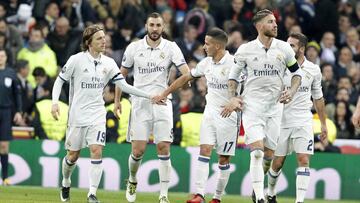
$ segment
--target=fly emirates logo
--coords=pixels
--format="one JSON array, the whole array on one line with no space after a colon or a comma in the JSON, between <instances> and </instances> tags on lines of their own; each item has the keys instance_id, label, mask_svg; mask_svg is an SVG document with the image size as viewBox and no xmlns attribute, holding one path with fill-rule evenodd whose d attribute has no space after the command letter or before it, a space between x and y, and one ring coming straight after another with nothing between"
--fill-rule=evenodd
<instances>
[{"instance_id":1,"label":"fly emirates logo","mask_svg":"<svg viewBox=\"0 0 360 203\"><path fill-rule=\"evenodd\" d=\"M105 85L104 86L104 82L100 79L102 78L96 77L91 77L91 82L86 82L82 81L81 84L81 88L84 89L103 89Z\"/></svg>"},{"instance_id":2,"label":"fly emirates logo","mask_svg":"<svg viewBox=\"0 0 360 203\"><path fill-rule=\"evenodd\" d=\"M165 71L165 66L160 66L155 64L157 63L154 62L148 62L146 68L138 67L139 74L148 74L156 72L161 72Z\"/></svg>"},{"instance_id":3,"label":"fly emirates logo","mask_svg":"<svg viewBox=\"0 0 360 203\"><path fill-rule=\"evenodd\" d=\"M279 74L279 69L278 71L275 67L274 69L274 65L266 64L264 64L264 68L260 70L258 69L254 69L254 76L259 76L257 77L266 76L278 76Z\"/></svg>"}]
</instances>

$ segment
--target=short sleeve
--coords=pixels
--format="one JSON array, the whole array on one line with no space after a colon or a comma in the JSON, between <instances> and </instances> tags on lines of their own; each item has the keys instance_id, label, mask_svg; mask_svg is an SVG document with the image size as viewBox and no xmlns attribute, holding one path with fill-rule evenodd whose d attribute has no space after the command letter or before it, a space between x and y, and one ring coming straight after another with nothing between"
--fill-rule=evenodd
<instances>
[{"instance_id":1,"label":"short sleeve","mask_svg":"<svg viewBox=\"0 0 360 203\"><path fill-rule=\"evenodd\" d=\"M175 64L176 67L180 67L181 65L186 64L185 58L184 58L183 54L178 46L175 42L171 42L171 52L172 50L171 59L172 63Z\"/></svg>"},{"instance_id":2,"label":"short sleeve","mask_svg":"<svg viewBox=\"0 0 360 203\"><path fill-rule=\"evenodd\" d=\"M297 64L297 61L295 57L295 53L291 47L289 43L284 42L283 45L284 43L284 48L285 60L286 66L289 67L295 64L296 62Z\"/></svg>"},{"instance_id":3,"label":"short sleeve","mask_svg":"<svg viewBox=\"0 0 360 203\"><path fill-rule=\"evenodd\" d=\"M111 58L110 57L109 64L109 70L107 76L108 77L104 80L108 82L109 81L117 75L120 74L120 70L115 61Z\"/></svg>"},{"instance_id":4,"label":"short sleeve","mask_svg":"<svg viewBox=\"0 0 360 203\"><path fill-rule=\"evenodd\" d=\"M311 92L313 100L314 99L319 99L323 97L322 87L321 83L322 79L322 75L320 71L317 72L319 73L315 75L314 78L312 85ZM316 68L319 68L317 65Z\"/></svg>"},{"instance_id":5,"label":"short sleeve","mask_svg":"<svg viewBox=\"0 0 360 203\"><path fill-rule=\"evenodd\" d=\"M67 82L68 82L73 75L73 74L75 70L76 63L75 56L71 56L66 63L62 68L60 74L59 72L59 77L63 80Z\"/></svg>"},{"instance_id":6,"label":"short sleeve","mask_svg":"<svg viewBox=\"0 0 360 203\"><path fill-rule=\"evenodd\" d=\"M205 60L208 58L206 58L204 59L197 64L195 68L191 69L190 73L192 77L197 78L198 78L205 75L205 67L206 69Z\"/></svg>"},{"instance_id":7,"label":"short sleeve","mask_svg":"<svg viewBox=\"0 0 360 203\"><path fill-rule=\"evenodd\" d=\"M243 71L243 69L247 67L246 58L245 45L241 45L238 49L234 56L234 64L231 68L229 75L229 79L239 81L240 76Z\"/></svg>"},{"instance_id":8,"label":"short sleeve","mask_svg":"<svg viewBox=\"0 0 360 203\"><path fill-rule=\"evenodd\" d=\"M134 43L129 44L124 53L123 56L121 65L126 68L132 68L134 64L134 60L135 44L137 42L132 42Z\"/></svg>"}]
</instances>

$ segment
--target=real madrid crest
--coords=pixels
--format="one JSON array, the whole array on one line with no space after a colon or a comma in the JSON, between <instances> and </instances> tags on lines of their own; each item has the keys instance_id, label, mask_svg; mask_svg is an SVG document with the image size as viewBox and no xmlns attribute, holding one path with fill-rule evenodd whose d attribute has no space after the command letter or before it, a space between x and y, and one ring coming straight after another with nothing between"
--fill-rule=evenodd
<instances>
[{"instance_id":1,"label":"real madrid crest","mask_svg":"<svg viewBox=\"0 0 360 203\"><path fill-rule=\"evenodd\" d=\"M165 59L165 53L163 52L160 53L160 58L163 59Z\"/></svg>"}]
</instances>

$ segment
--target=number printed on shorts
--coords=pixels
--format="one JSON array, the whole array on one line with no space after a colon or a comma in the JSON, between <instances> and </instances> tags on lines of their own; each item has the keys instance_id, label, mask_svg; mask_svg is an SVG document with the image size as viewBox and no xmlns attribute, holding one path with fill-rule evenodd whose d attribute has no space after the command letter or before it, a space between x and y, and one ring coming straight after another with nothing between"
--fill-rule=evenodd
<instances>
[{"instance_id":1,"label":"number printed on shorts","mask_svg":"<svg viewBox=\"0 0 360 203\"><path fill-rule=\"evenodd\" d=\"M309 140L309 144L307 148L308 151L312 151L313 141L314 140Z\"/></svg>"},{"instance_id":2,"label":"number printed on shorts","mask_svg":"<svg viewBox=\"0 0 360 203\"><path fill-rule=\"evenodd\" d=\"M223 152L229 152L234 143L235 142L225 142L225 146L224 147Z\"/></svg>"},{"instance_id":3,"label":"number printed on shorts","mask_svg":"<svg viewBox=\"0 0 360 203\"><path fill-rule=\"evenodd\" d=\"M99 141L103 143L106 141L106 133L104 132L98 131L97 139L96 139L98 143Z\"/></svg>"}]
</instances>

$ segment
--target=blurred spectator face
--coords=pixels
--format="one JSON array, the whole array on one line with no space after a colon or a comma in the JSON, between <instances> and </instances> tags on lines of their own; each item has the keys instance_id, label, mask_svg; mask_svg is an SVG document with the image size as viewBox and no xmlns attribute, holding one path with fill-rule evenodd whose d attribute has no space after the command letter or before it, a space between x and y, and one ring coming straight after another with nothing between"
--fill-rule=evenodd
<instances>
[{"instance_id":1,"label":"blurred spectator face","mask_svg":"<svg viewBox=\"0 0 360 203\"><path fill-rule=\"evenodd\" d=\"M185 39L189 42L194 42L198 36L198 34L196 28L193 26L188 26L185 31L184 35Z\"/></svg>"},{"instance_id":2,"label":"blurred spectator face","mask_svg":"<svg viewBox=\"0 0 360 203\"><path fill-rule=\"evenodd\" d=\"M341 32L345 32L351 28L351 23L349 17L344 15L341 15L339 18L339 29Z\"/></svg>"},{"instance_id":3,"label":"blurred spectator face","mask_svg":"<svg viewBox=\"0 0 360 203\"><path fill-rule=\"evenodd\" d=\"M351 90L352 86L350 78L346 77L341 77L338 82L338 88L344 88L348 90Z\"/></svg>"},{"instance_id":4,"label":"blurred spectator face","mask_svg":"<svg viewBox=\"0 0 360 203\"><path fill-rule=\"evenodd\" d=\"M2 18L6 16L6 10L3 4L0 4L0 18Z\"/></svg>"},{"instance_id":5,"label":"blurred spectator face","mask_svg":"<svg viewBox=\"0 0 360 203\"><path fill-rule=\"evenodd\" d=\"M196 7L205 8L208 6L208 1L206 0L196 0Z\"/></svg>"},{"instance_id":6,"label":"blurred spectator face","mask_svg":"<svg viewBox=\"0 0 360 203\"><path fill-rule=\"evenodd\" d=\"M315 47L308 47L306 50L306 58L310 61L314 63L314 61L315 63L318 57L318 53L319 54Z\"/></svg>"},{"instance_id":7,"label":"blurred spectator face","mask_svg":"<svg viewBox=\"0 0 360 203\"><path fill-rule=\"evenodd\" d=\"M0 20L0 32L6 33L7 29L7 25L5 21L6 20Z\"/></svg>"},{"instance_id":8,"label":"blurred spectator face","mask_svg":"<svg viewBox=\"0 0 360 203\"><path fill-rule=\"evenodd\" d=\"M121 28L120 31L121 35L128 41L131 39L132 31L131 29L125 28Z\"/></svg>"},{"instance_id":9,"label":"blurred spectator face","mask_svg":"<svg viewBox=\"0 0 360 203\"><path fill-rule=\"evenodd\" d=\"M69 22L67 18L65 17L60 17L56 22L55 30L58 35L61 36L65 36L68 32L70 28Z\"/></svg>"},{"instance_id":10,"label":"blurred spectator face","mask_svg":"<svg viewBox=\"0 0 360 203\"><path fill-rule=\"evenodd\" d=\"M339 117L345 117L346 115L346 106L345 102L338 102L336 108L336 115Z\"/></svg>"},{"instance_id":11,"label":"blurred spectator face","mask_svg":"<svg viewBox=\"0 0 360 203\"><path fill-rule=\"evenodd\" d=\"M232 8L235 13L240 13L244 5L244 1L242 0L232 0Z\"/></svg>"},{"instance_id":12,"label":"blurred spectator face","mask_svg":"<svg viewBox=\"0 0 360 203\"><path fill-rule=\"evenodd\" d=\"M229 43L227 44L231 44L234 47L239 47L244 42L242 34L240 31L233 31L232 33L231 31L229 38Z\"/></svg>"},{"instance_id":13,"label":"blurred spectator face","mask_svg":"<svg viewBox=\"0 0 360 203\"><path fill-rule=\"evenodd\" d=\"M1 34L0 37L0 48L5 48L6 44L5 45L6 41L6 37L5 34Z\"/></svg>"},{"instance_id":14,"label":"blurred spectator face","mask_svg":"<svg viewBox=\"0 0 360 203\"><path fill-rule=\"evenodd\" d=\"M325 47L328 48L332 48L335 44L335 35L331 32L325 32L322 38L322 41Z\"/></svg>"},{"instance_id":15,"label":"blurred spectator face","mask_svg":"<svg viewBox=\"0 0 360 203\"><path fill-rule=\"evenodd\" d=\"M359 66L358 68L355 64L351 66L350 67L348 70L348 76L351 77L352 80L351 80L353 84L355 84L359 83L360 79L360 71Z\"/></svg>"},{"instance_id":16,"label":"blurred spectator face","mask_svg":"<svg viewBox=\"0 0 360 203\"><path fill-rule=\"evenodd\" d=\"M0 67L2 67L6 65L7 57L5 50L0 50Z\"/></svg>"},{"instance_id":17,"label":"blurred spectator face","mask_svg":"<svg viewBox=\"0 0 360 203\"><path fill-rule=\"evenodd\" d=\"M163 18L157 17L159 18L154 18L150 17L147 21L146 26L147 35L151 40L156 41L160 38L162 33L164 30L164 23L162 19Z\"/></svg>"},{"instance_id":18,"label":"blurred spectator face","mask_svg":"<svg viewBox=\"0 0 360 203\"><path fill-rule=\"evenodd\" d=\"M340 51L339 58L339 62L340 62L344 64L348 64L352 62L353 55L351 50L347 47L343 47Z\"/></svg>"},{"instance_id":19,"label":"blurred spectator face","mask_svg":"<svg viewBox=\"0 0 360 203\"><path fill-rule=\"evenodd\" d=\"M180 100L184 102L188 102L192 100L193 96L193 92L191 88L186 88L188 89L182 89L180 92Z\"/></svg>"},{"instance_id":20,"label":"blurred spectator face","mask_svg":"<svg viewBox=\"0 0 360 203\"><path fill-rule=\"evenodd\" d=\"M37 85L43 85L46 81L47 77L45 76L35 76L34 79L35 77L35 81Z\"/></svg>"},{"instance_id":21,"label":"blurred spectator face","mask_svg":"<svg viewBox=\"0 0 360 203\"><path fill-rule=\"evenodd\" d=\"M30 69L28 63L27 65L19 70L19 74L24 78L27 78L28 74L29 76Z\"/></svg>"},{"instance_id":22,"label":"blurred spectator face","mask_svg":"<svg viewBox=\"0 0 360 203\"><path fill-rule=\"evenodd\" d=\"M164 12L163 10L161 14L164 20L164 23L169 25L169 23L170 25L173 17L172 12L172 10L168 8L169 9L165 9Z\"/></svg>"},{"instance_id":23,"label":"blurred spectator face","mask_svg":"<svg viewBox=\"0 0 360 203\"><path fill-rule=\"evenodd\" d=\"M267 6L268 2L268 0L255 0L254 3L255 3L255 7L259 9L263 9Z\"/></svg>"},{"instance_id":24,"label":"blurred spectator face","mask_svg":"<svg viewBox=\"0 0 360 203\"><path fill-rule=\"evenodd\" d=\"M331 65L325 65L322 70L322 76L324 81L331 81L333 78L333 69Z\"/></svg>"},{"instance_id":25,"label":"blurred spectator face","mask_svg":"<svg viewBox=\"0 0 360 203\"><path fill-rule=\"evenodd\" d=\"M110 17L107 17L105 20L104 26L105 24L106 31L112 31L116 30L116 26L114 18Z\"/></svg>"},{"instance_id":26,"label":"blurred spectator face","mask_svg":"<svg viewBox=\"0 0 360 203\"><path fill-rule=\"evenodd\" d=\"M302 30L300 26L298 25L295 25L291 26L291 27L289 31L289 33L302 33Z\"/></svg>"},{"instance_id":27,"label":"blurred spectator face","mask_svg":"<svg viewBox=\"0 0 360 203\"><path fill-rule=\"evenodd\" d=\"M43 40L43 36L41 30L33 29L32 29L30 33L29 40L31 42L39 42Z\"/></svg>"},{"instance_id":28,"label":"blurred spectator face","mask_svg":"<svg viewBox=\"0 0 360 203\"><path fill-rule=\"evenodd\" d=\"M348 102L350 97L349 98L349 94L348 91L344 88L340 88L342 89L338 89L336 96L336 100L339 101L343 101Z\"/></svg>"},{"instance_id":29,"label":"blurred spectator face","mask_svg":"<svg viewBox=\"0 0 360 203\"><path fill-rule=\"evenodd\" d=\"M60 11L58 5L55 3L50 3L48 7L47 7L45 12L47 16L51 16L49 17L56 19L59 17L59 13Z\"/></svg>"},{"instance_id":30,"label":"blurred spectator face","mask_svg":"<svg viewBox=\"0 0 360 203\"><path fill-rule=\"evenodd\" d=\"M287 16L285 17L285 21L284 23L285 29L289 31L292 27L293 26L297 24L296 19L294 16Z\"/></svg>"},{"instance_id":31,"label":"blurred spectator face","mask_svg":"<svg viewBox=\"0 0 360 203\"><path fill-rule=\"evenodd\" d=\"M346 43L351 46L355 46L359 44L360 43L359 40L359 35L356 29L355 28L351 28L353 29L348 30L346 34Z\"/></svg>"}]
</instances>

